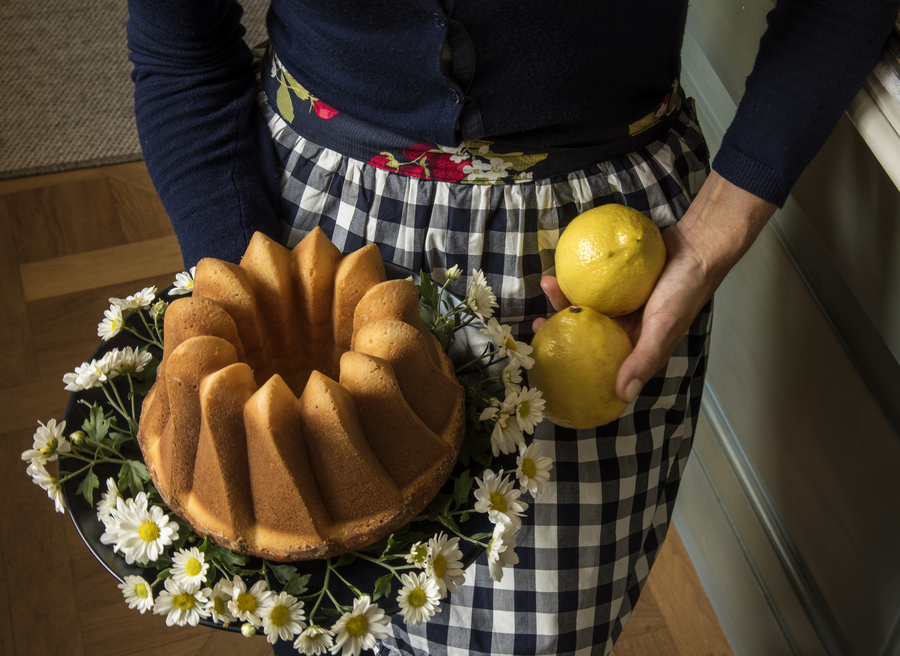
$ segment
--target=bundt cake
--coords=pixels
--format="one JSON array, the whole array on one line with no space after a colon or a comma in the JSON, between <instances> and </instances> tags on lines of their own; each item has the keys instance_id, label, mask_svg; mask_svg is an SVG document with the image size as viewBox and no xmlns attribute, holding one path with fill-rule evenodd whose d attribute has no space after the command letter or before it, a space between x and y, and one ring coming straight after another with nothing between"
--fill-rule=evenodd
<instances>
[{"instance_id":1,"label":"bundt cake","mask_svg":"<svg viewBox=\"0 0 900 656\"><path fill-rule=\"evenodd\" d=\"M257 232L239 265L204 258L196 268L193 295L171 302L164 319L164 351L155 383L142 406L138 440L151 476L165 502L197 532L234 551L280 561L325 558L366 546L408 522L425 508L449 476L457 460L465 430L463 391L455 377L452 364L419 317L418 291L410 280L388 280L378 248L372 244L344 257L318 227L291 251Z\"/></svg>"}]
</instances>

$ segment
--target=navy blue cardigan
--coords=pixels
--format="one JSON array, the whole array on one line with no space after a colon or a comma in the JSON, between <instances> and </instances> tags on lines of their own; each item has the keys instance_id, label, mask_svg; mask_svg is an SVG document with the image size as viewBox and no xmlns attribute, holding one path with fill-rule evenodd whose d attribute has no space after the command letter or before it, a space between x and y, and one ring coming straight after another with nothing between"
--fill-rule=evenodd
<instances>
[{"instance_id":1,"label":"navy blue cardigan","mask_svg":"<svg viewBox=\"0 0 900 656\"><path fill-rule=\"evenodd\" d=\"M266 25L276 53L299 82L315 96L351 116L427 142L451 146L464 139L485 138L509 144L556 147L602 145L610 126L625 126L653 110L678 74L688 0L595 0L550 3L545 0L407 0L272 0ZM176 230L187 267L206 255L237 262L256 229L278 238L279 175L274 151L256 99L257 89L240 21L242 10L235 0L129 0L128 40L134 69L136 118L147 167ZM768 17L768 26L742 102L712 166L728 180L763 198L781 206L799 175L818 150L875 63L896 16L898 0L780 0ZM449 34L456 66L452 78L441 69L441 48Z\"/></svg>"}]
</instances>

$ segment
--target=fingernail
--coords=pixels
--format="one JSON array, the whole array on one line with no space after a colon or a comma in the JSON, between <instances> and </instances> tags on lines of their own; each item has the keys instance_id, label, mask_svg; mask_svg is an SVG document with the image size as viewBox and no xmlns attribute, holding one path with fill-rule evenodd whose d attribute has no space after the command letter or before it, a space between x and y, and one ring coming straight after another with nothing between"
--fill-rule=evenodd
<instances>
[{"instance_id":1,"label":"fingernail","mask_svg":"<svg viewBox=\"0 0 900 656\"><path fill-rule=\"evenodd\" d=\"M642 388L642 384L640 380L634 379L629 382L626 388L625 393L626 399L629 404L635 401Z\"/></svg>"}]
</instances>

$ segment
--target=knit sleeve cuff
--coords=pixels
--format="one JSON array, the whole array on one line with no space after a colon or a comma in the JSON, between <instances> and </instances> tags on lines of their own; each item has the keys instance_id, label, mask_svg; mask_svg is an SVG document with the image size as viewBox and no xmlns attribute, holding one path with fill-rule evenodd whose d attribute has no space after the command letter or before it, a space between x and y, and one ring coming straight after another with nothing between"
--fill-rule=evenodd
<instances>
[{"instance_id":1,"label":"knit sleeve cuff","mask_svg":"<svg viewBox=\"0 0 900 656\"><path fill-rule=\"evenodd\" d=\"M780 207L784 205L796 179L789 179L784 174L748 156L731 146L724 143L717 153L713 161L712 168L721 176L736 186Z\"/></svg>"}]
</instances>

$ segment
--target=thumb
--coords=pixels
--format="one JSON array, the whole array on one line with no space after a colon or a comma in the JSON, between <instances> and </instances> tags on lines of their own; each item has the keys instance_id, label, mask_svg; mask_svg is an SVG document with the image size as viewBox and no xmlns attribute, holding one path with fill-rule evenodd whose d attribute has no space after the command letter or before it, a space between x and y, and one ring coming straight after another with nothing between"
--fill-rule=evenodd
<instances>
[{"instance_id":1,"label":"thumb","mask_svg":"<svg viewBox=\"0 0 900 656\"><path fill-rule=\"evenodd\" d=\"M632 352L623 363L618 373L616 384L616 393L620 400L630 404L635 400L643 387L668 361L687 330L687 326L675 317L647 316L646 313L639 339Z\"/></svg>"}]
</instances>

